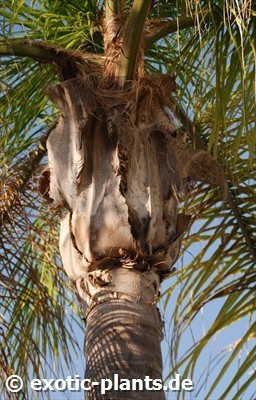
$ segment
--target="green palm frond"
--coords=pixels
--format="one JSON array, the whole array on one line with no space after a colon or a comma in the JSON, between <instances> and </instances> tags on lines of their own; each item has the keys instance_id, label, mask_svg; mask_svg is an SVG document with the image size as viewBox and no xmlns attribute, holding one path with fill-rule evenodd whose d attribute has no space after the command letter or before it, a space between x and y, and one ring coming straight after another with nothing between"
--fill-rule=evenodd
<instances>
[{"instance_id":1,"label":"green palm frond","mask_svg":"<svg viewBox=\"0 0 256 400\"><path fill-rule=\"evenodd\" d=\"M1 369L5 375L18 374L24 378L25 388L30 376L45 376L49 370L56 375L65 365L72 366L75 354L81 351L82 344L76 342L73 330L81 325L75 305L74 297L62 269L58 251L58 232L59 226L56 211L51 211L44 205L40 205L36 188L38 179L34 178L19 197L4 223L1 230L1 271L0 275L1 287L1 346L3 354L1 358ZM20 393L21 398L30 397L24 388L25 393Z\"/></svg>"},{"instance_id":2,"label":"green palm frond","mask_svg":"<svg viewBox=\"0 0 256 400\"><path fill-rule=\"evenodd\" d=\"M224 140L228 136L226 120L232 118L239 122L238 137L233 148L236 153L239 148L239 138L242 134L240 129L250 131L250 135L246 135L248 142L248 148L250 156L249 160L251 164L255 142L255 126L253 126L253 115L255 111L255 97L256 93L254 89L255 73L255 46L252 40L255 18L253 11L248 2L248 9L241 14L241 9L233 7L226 8L226 2L207 2L201 6L202 12L206 9L211 16L210 22L199 19L198 26L195 18L196 10L192 8L193 1L188 8L189 2L179 2L181 9L189 8L189 16L183 18L189 18L192 25L189 29L180 29L177 24L177 32L157 42L155 46L148 50L150 63L157 62L157 58L163 59L162 65L174 71L177 78L178 87L176 91L178 100L188 114L200 119L203 112L208 119L208 123L212 123L211 132L207 132L207 139L209 151L216 157L220 146L219 140ZM171 20L177 18L177 13L170 4L169 6L163 6L170 12L169 16ZM238 107L232 109L229 105L230 100ZM236 133L237 127L231 123L236 121L229 121ZM243 14L244 20L241 20Z\"/></svg>"},{"instance_id":3,"label":"green palm frond","mask_svg":"<svg viewBox=\"0 0 256 400\"><path fill-rule=\"evenodd\" d=\"M97 0L86 1L82 3L76 0L68 1L62 1L58 0L54 1L36 0L24 1L14 0L0 12L3 20L3 37L30 40L40 40L67 48L72 48L76 50L81 46L86 47L87 52L92 51L97 53L102 50L102 36L100 27L100 23L102 18L102 11L98 7L100 2Z\"/></svg>"},{"instance_id":4,"label":"green palm frond","mask_svg":"<svg viewBox=\"0 0 256 400\"><path fill-rule=\"evenodd\" d=\"M179 295L177 296L173 319L172 355L172 364L175 370L184 367L184 376L194 376L194 372L202 351L211 342L213 337L226 328L232 329L239 320L251 326L255 309L254 285L255 279L255 263L235 218L227 207L223 203L215 204L216 193L201 184L196 190L197 194L196 199L193 203L194 209L189 208L192 214L196 209L202 217L184 240L183 255L192 254L193 258L189 264L177 272L176 281L171 290L167 290L166 305L166 312L174 300L175 287L179 288ZM197 318L199 312L203 310L207 313L209 303L223 298L222 307L216 306L219 311L205 335L195 345L188 354L181 353L183 338L191 328L192 321ZM243 203L245 207L245 216L247 206L252 208L251 218L247 215L246 226L252 236L255 237L255 223L253 219L255 214L255 205L252 206L251 198L255 198L255 180L249 191L249 197L243 193ZM233 356L236 349L245 351L247 347L251 348L253 340L252 330L246 340L244 336L232 351ZM248 361L248 370L252 369L254 361L249 352L246 357ZM223 368L230 368L230 358L222 362ZM201 243L202 250L195 253L195 242ZM224 374L222 370L217 377L219 382ZM241 369L241 375L237 375L237 380L242 379L244 373ZM205 398L212 398L208 392ZM240 181L241 189L245 183ZM222 399L227 395L223 392ZM199 190L202 195L197 195Z\"/></svg>"}]
</instances>

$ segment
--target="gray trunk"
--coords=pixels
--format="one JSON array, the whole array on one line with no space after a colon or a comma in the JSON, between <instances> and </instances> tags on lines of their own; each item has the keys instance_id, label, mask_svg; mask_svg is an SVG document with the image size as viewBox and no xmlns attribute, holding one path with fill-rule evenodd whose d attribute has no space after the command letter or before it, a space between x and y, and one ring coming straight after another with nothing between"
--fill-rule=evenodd
<instances>
[{"instance_id":1,"label":"gray trunk","mask_svg":"<svg viewBox=\"0 0 256 400\"><path fill-rule=\"evenodd\" d=\"M99 386L94 386L91 391L87 393L86 399L153 399L158 400L165 399L164 392L146 390L154 387L152 380L147 383L144 379L162 379L162 361L160 343L162 336L162 323L159 312L156 307L157 275L152 273L144 273L119 267L109 272L113 280L108 285L106 290L100 290L92 301L87 318L87 325L85 351L87 364L86 377L97 383L104 377L112 380L112 390L108 390L105 395L101 394ZM138 390L130 390L133 388Z\"/></svg>"}]
</instances>

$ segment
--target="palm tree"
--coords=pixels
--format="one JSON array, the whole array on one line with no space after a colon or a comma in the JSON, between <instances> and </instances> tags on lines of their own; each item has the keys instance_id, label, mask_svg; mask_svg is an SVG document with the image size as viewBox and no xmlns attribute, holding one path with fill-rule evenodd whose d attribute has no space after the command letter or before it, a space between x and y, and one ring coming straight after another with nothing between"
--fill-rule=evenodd
<instances>
[{"instance_id":1,"label":"palm tree","mask_svg":"<svg viewBox=\"0 0 256 400\"><path fill-rule=\"evenodd\" d=\"M256 255L254 241L256 227L253 218L255 210L253 173L255 136L255 4L247 1L181 1L177 2L133 0L77 1L44 0L30 1L16 0L0 8L3 37L0 44L2 87L1 103L2 147L1 243L3 267L1 273L3 305L1 335L3 340L1 363L3 378L15 372L29 379L30 369L39 376L48 366L44 362L49 356L70 365L73 350L78 351L73 335L73 323L80 323L75 313L76 305L71 289L78 299L86 322L86 377L94 381L117 374L127 379L140 378L162 379L162 360L160 348L163 323L157 307L160 283L171 274L175 279L166 292L167 305L176 287L180 288L174 309L170 376L182 367L186 376L193 377L195 367L205 347L216 333L243 318L248 323L244 336L231 346L232 350L204 397L209 398L236 356L256 336L252 315L254 304L252 288ZM223 297L220 309L205 335L181 356L182 339L200 310L210 302ZM226 397L252 367L255 353L249 350L233 379L222 387L222 399ZM174 265L198 241L204 241L204 248L184 267L175 272ZM109 398L143 398L146 392L125 390L121 393L108 391ZM252 386L253 373L238 386L236 398L240 398ZM60 249L63 266L70 280L65 279L58 257L58 222L61 218ZM88 399L103 399L97 386L85 393ZM165 399L164 391L146 391L147 399ZM202 221L195 233L190 228L200 212ZM47 202L39 201L36 189L38 176L38 192ZM68 306L72 311L71 317L64 315ZM25 390L20 397L28 396Z\"/></svg>"}]
</instances>

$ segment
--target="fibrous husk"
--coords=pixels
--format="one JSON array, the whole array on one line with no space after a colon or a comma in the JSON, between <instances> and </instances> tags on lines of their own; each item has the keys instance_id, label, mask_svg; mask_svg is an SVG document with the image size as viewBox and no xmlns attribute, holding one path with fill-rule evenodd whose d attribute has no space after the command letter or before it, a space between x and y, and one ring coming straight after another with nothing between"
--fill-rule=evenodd
<instances>
[{"instance_id":1,"label":"fibrous husk","mask_svg":"<svg viewBox=\"0 0 256 400\"><path fill-rule=\"evenodd\" d=\"M63 197L69 206L71 215L69 223L64 222L61 237L61 246L64 263L72 279L76 280L80 273L72 270L72 259L79 255L86 270L92 269L106 260L114 263L119 260L135 268L144 264L152 268L157 268L164 273L170 270L178 257L180 245L180 237L189 224L190 217L178 214L178 193L185 193L191 180L215 181L225 188L225 181L220 167L205 150L190 150L181 138L177 137L177 122L166 106L168 97L175 87L174 79L170 76L145 77L125 91L116 90L110 80L104 80L100 75L92 74L85 77L71 79L59 85L51 90L51 97L60 107L61 117L57 126L48 139L48 150L50 173L50 197L59 202ZM67 256L70 249L77 254Z\"/></svg>"}]
</instances>

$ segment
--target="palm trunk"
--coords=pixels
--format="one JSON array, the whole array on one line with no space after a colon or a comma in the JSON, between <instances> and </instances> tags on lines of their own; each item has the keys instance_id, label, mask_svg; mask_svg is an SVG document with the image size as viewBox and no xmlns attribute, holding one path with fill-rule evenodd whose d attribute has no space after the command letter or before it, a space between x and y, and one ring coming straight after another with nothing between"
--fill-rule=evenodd
<instances>
[{"instance_id":1,"label":"palm trunk","mask_svg":"<svg viewBox=\"0 0 256 400\"><path fill-rule=\"evenodd\" d=\"M86 395L86 399L146 399L153 399L160 400L165 398L164 392L149 390L155 388L152 379L162 379L162 362L160 344L162 336L162 323L159 312L156 307L157 287L158 276L154 273L141 272L122 268L117 268L110 271L111 281L105 289L101 288L90 305L86 320L87 324L85 350L87 370L85 376L93 382L99 382L103 379L101 387L95 385ZM101 393L106 387L105 394Z\"/></svg>"}]
</instances>

